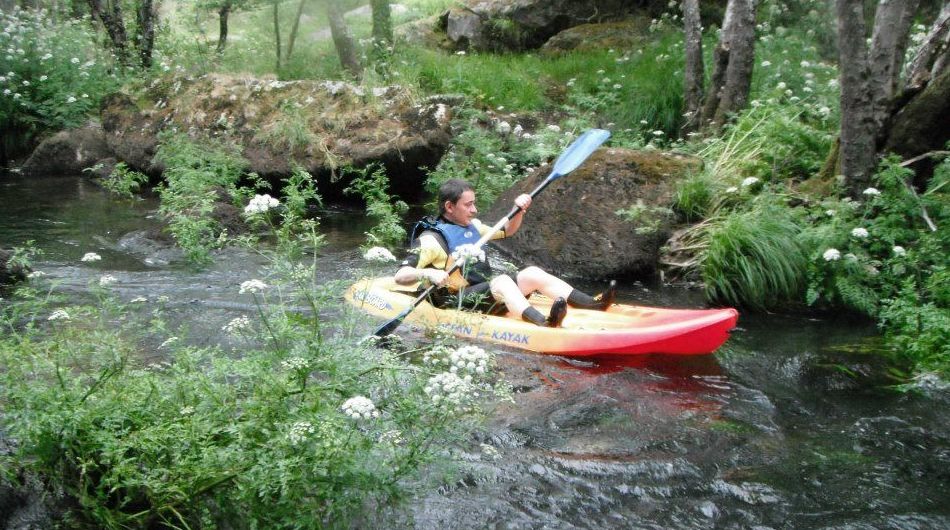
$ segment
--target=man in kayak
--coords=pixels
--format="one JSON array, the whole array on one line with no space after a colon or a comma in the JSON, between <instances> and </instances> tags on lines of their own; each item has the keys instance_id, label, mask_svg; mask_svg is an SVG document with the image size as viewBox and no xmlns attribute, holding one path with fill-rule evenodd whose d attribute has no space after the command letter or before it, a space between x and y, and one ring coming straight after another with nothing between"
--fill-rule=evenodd
<instances>
[{"instance_id":1,"label":"man in kayak","mask_svg":"<svg viewBox=\"0 0 950 530\"><path fill-rule=\"evenodd\" d=\"M614 281L605 293L595 298L574 288L564 281L535 266L529 266L513 276L493 274L487 259L462 268L463 274L450 277L447 273L460 253L465 254L465 245L472 245L491 228L478 221L474 189L467 181L451 178L439 188L439 215L437 219L426 218L415 226L409 255L401 264L394 278L397 283L408 286L420 281L434 283L450 293L457 293L463 287L465 304L485 311L500 303L524 320L541 326L558 327L566 314L567 306L604 310L613 303L615 287ZM532 200L530 194L521 194L513 201L520 209L492 239L499 239L513 235L520 227ZM554 300L550 314L546 317L528 303L527 296L536 291Z\"/></svg>"}]
</instances>

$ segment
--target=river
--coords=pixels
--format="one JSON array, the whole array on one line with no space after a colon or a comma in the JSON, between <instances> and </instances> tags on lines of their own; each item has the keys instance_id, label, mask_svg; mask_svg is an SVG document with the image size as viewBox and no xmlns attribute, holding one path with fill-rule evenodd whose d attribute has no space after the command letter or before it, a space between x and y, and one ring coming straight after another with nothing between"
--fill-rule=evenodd
<instances>
[{"instance_id":1,"label":"river","mask_svg":"<svg viewBox=\"0 0 950 530\"><path fill-rule=\"evenodd\" d=\"M459 455L458 480L371 518L373 527L546 529L599 528L760 528L911 529L950 528L950 397L945 390L895 392L879 357L865 353L878 347L873 326L846 317L743 313L733 337L714 355L680 359L655 355L617 361L583 361L497 349L499 375L512 383L514 400L493 405L487 425ZM264 264L250 252L234 249L219 250L211 267L197 271L178 260L175 251L127 246L128 234L157 227L155 199L117 200L83 178L32 179L8 174L0 177L0 249L32 241L43 253L33 262L66 292L82 297L88 283L107 273L117 278L114 291L123 299L168 297L172 318L187 325L198 342L213 343L221 339L220 326L235 316L240 282L257 276ZM328 240L317 266L319 281L346 280L360 275L366 266L357 248L367 227L364 213L332 209L321 214L321 227ZM619 287L619 302L698 308L703 303L699 292L626 282ZM103 260L92 264L78 261L87 251L101 254ZM366 321L368 333L378 323Z\"/></svg>"}]
</instances>

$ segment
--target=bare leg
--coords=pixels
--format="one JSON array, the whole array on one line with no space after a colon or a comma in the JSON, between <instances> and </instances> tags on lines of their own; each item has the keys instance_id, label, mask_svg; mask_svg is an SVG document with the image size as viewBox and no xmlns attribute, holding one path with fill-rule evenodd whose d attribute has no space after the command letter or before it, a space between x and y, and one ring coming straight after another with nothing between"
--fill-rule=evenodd
<instances>
[{"instance_id":1,"label":"bare leg","mask_svg":"<svg viewBox=\"0 0 950 530\"><path fill-rule=\"evenodd\" d=\"M528 296L535 291L537 291L553 300L559 297L567 298L573 289L569 284L559 278L548 273L538 267L530 266L519 272L517 276L517 284L523 296Z\"/></svg>"},{"instance_id":2,"label":"bare leg","mask_svg":"<svg viewBox=\"0 0 950 530\"><path fill-rule=\"evenodd\" d=\"M491 292L495 299L503 302L510 311L520 316L530 305L522 291L509 276L502 275L491 280L490 285Z\"/></svg>"}]
</instances>

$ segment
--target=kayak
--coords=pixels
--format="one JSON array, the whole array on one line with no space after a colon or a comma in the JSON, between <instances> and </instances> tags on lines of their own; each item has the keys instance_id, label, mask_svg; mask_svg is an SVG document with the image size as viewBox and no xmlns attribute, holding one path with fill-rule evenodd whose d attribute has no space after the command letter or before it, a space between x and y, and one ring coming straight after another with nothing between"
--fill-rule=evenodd
<instances>
[{"instance_id":1,"label":"kayak","mask_svg":"<svg viewBox=\"0 0 950 530\"><path fill-rule=\"evenodd\" d=\"M405 322L420 328L433 328L449 332L460 337L489 342L540 353L582 357L589 356L653 354L698 355L712 353L724 343L737 322L738 312L733 308L711 309L672 309L621 304L614 304L606 312L569 307L561 327L551 328L534 325L513 314L494 315L436 308L424 300L406 317ZM416 295L410 288L396 284L391 277L359 280L346 291L345 300L372 315L391 320L411 305ZM535 293L528 299L543 315L548 313L552 300Z\"/></svg>"}]
</instances>

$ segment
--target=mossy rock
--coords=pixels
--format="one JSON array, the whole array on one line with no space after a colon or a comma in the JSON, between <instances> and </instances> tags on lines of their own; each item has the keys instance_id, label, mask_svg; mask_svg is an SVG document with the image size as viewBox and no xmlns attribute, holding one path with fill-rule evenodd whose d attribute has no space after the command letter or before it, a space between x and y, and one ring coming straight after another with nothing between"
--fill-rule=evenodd
<instances>
[{"instance_id":1,"label":"mossy rock","mask_svg":"<svg viewBox=\"0 0 950 530\"><path fill-rule=\"evenodd\" d=\"M628 50L635 49L643 44L649 36L650 19L646 17L638 17L616 22L585 24L567 29L555 35L544 44L541 49L542 53L553 55L574 51L586 51L602 49Z\"/></svg>"}]
</instances>

